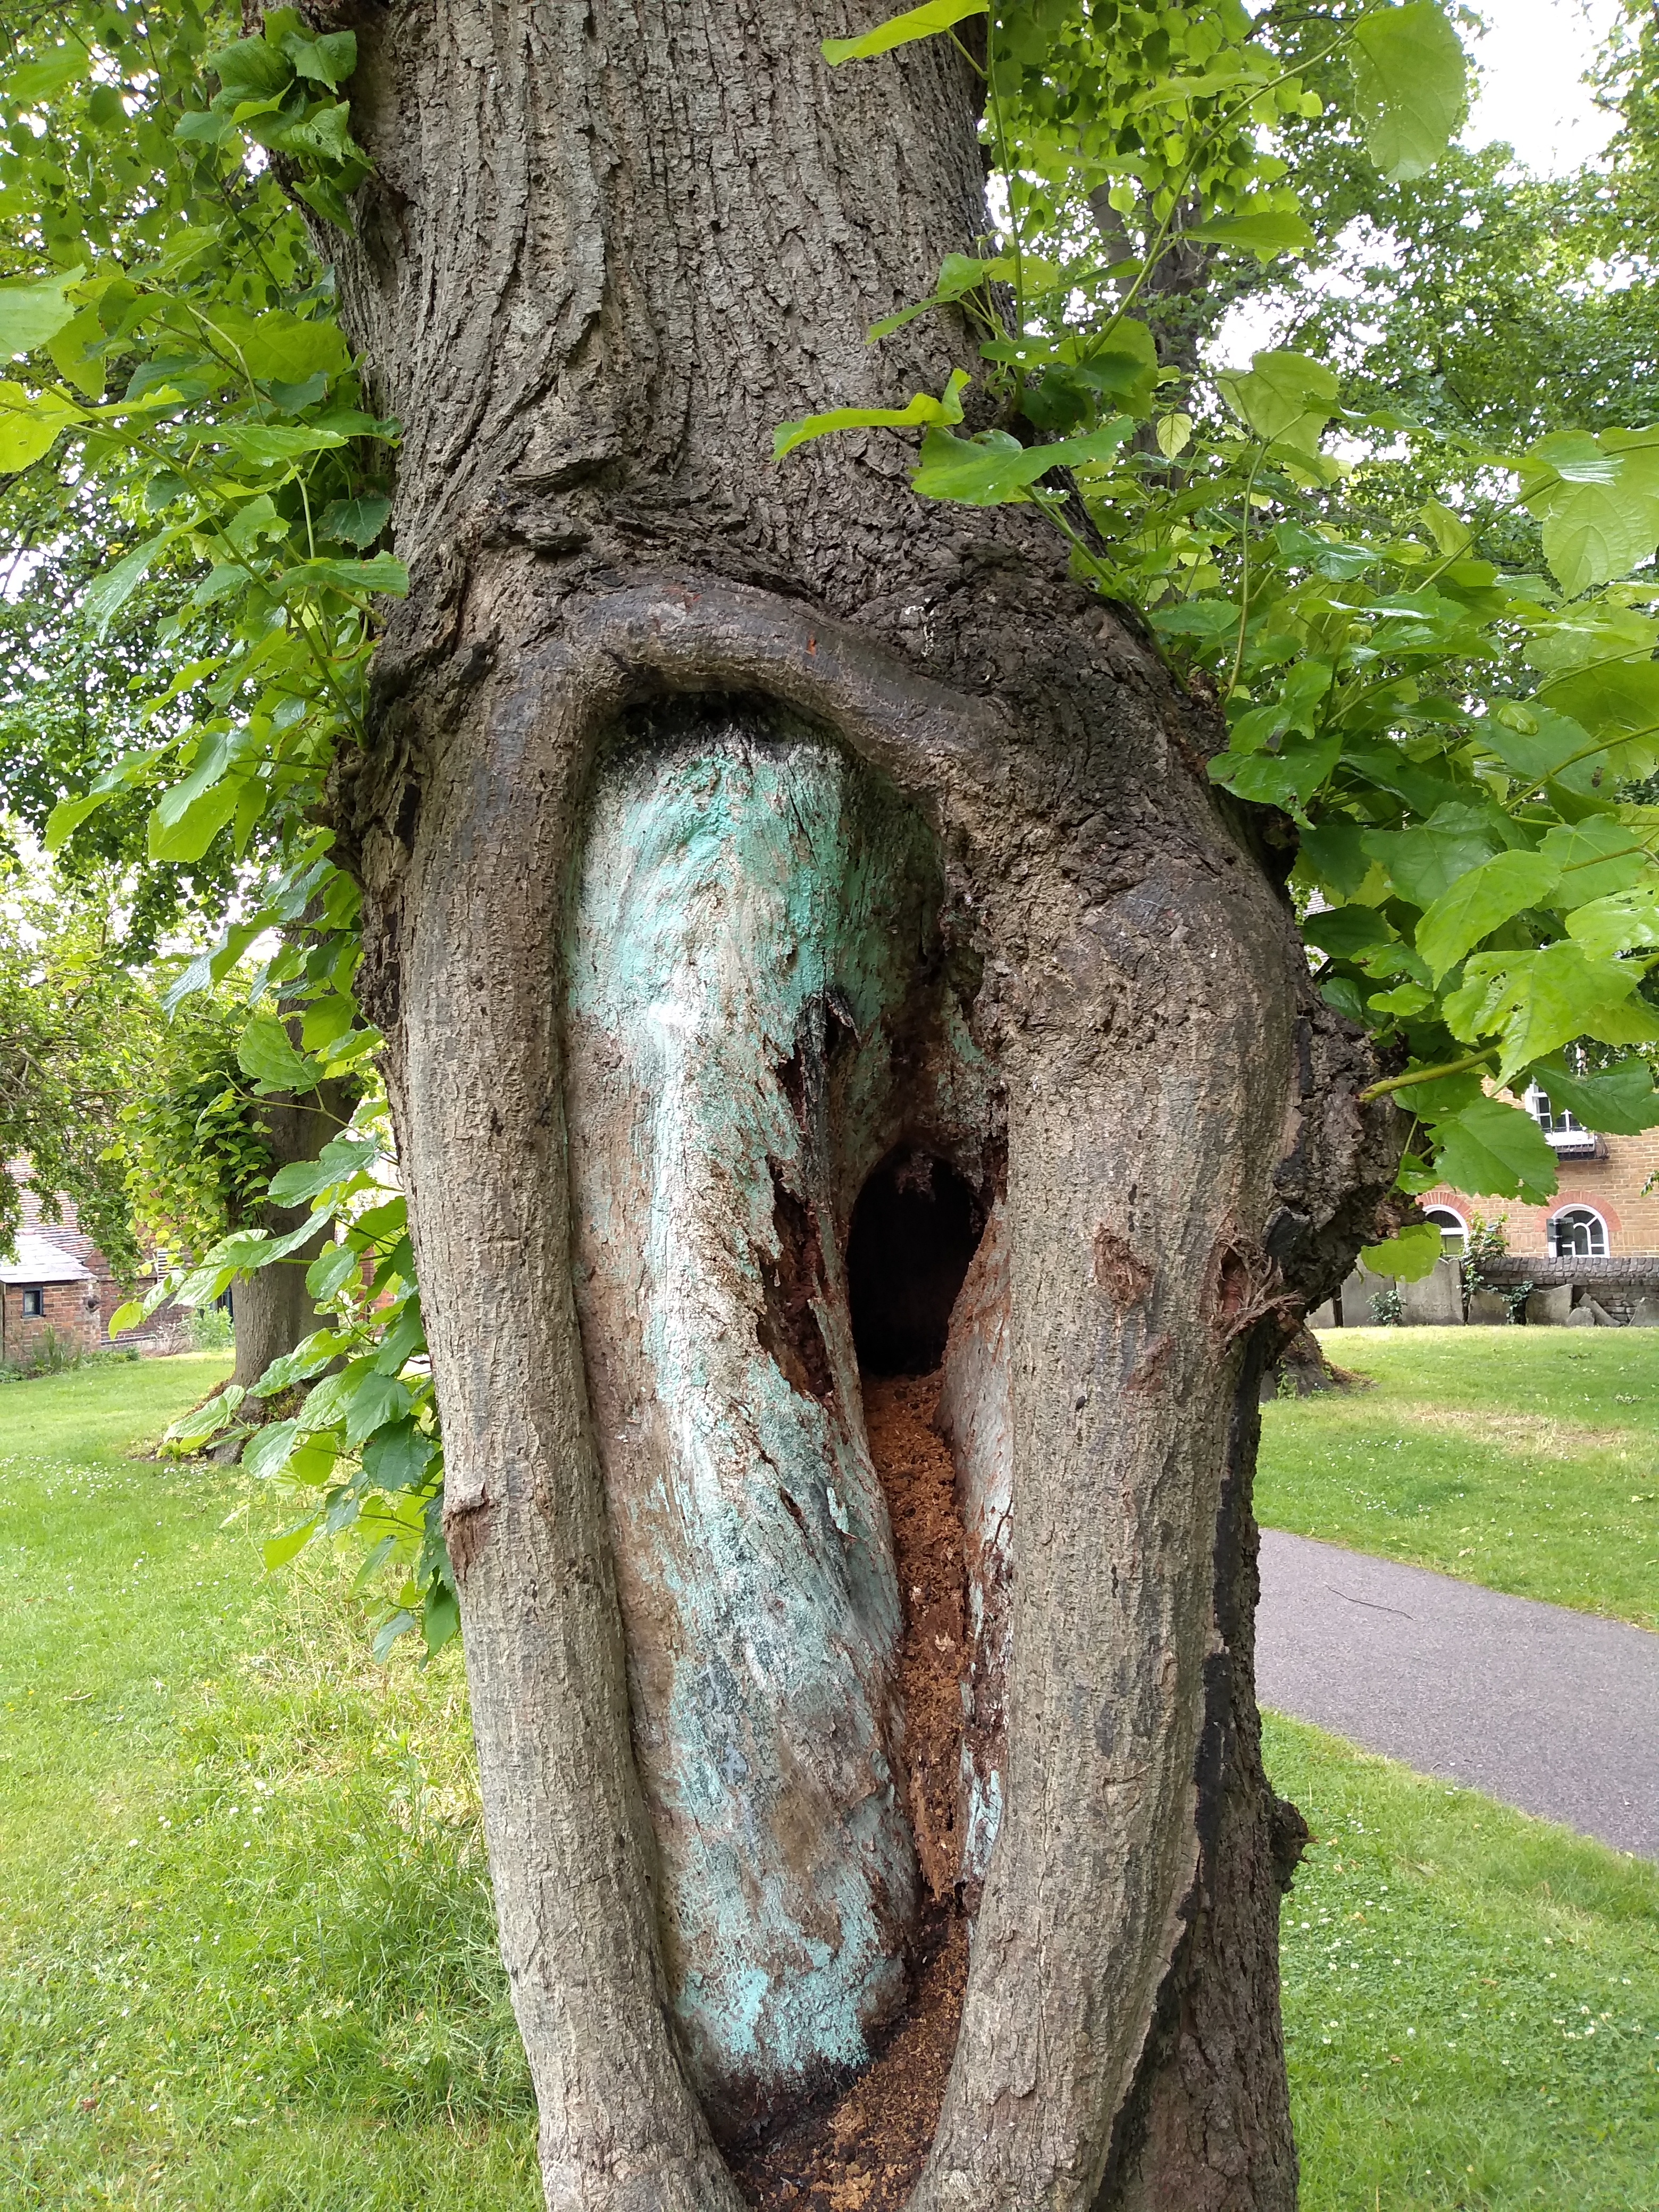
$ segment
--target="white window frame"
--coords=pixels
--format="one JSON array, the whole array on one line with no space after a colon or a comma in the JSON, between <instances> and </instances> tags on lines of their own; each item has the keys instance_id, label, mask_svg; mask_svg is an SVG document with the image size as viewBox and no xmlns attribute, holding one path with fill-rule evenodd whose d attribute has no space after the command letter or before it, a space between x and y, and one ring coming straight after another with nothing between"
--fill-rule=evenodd
<instances>
[{"instance_id":1,"label":"white window frame","mask_svg":"<svg viewBox=\"0 0 1659 2212\"><path fill-rule=\"evenodd\" d=\"M1595 1207L1575 1200L1559 1208L1549 1217L1547 1224L1547 1237L1550 1257L1553 1259L1597 1259L1609 1257L1611 1250L1611 1234L1606 1218ZM1600 1253L1560 1253L1557 1240L1557 1224L1570 1217L1583 1217L1594 1223L1601 1232L1602 1249Z\"/></svg>"},{"instance_id":2,"label":"white window frame","mask_svg":"<svg viewBox=\"0 0 1659 2212\"><path fill-rule=\"evenodd\" d=\"M1559 1109L1549 1104L1548 1094L1535 1083L1524 1093L1522 1103L1535 1121L1548 1143L1559 1152L1592 1157L1597 1152L1595 1133L1584 1127L1567 1109Z\"/></svg>"},{"instance_id":3,"label":"white window frame","mask_svg":"<svg viewBox=\"0 0 1659 2212\"><path fill-rule=\"evenodd\" d=\"M1468 1243L1468 1223L1455 1207L1440 1203L1424 1208L1426 1218L1441 1227L1443 1240L1443 1256L1462 1257L1467 1253ZM1447 1218L1456 1225L1457 1233L1462 1240L1462 1248L1455 1253L1446 1255L1444 1238L1449 1233L1443 1218Z\"/></svg>"}]
</instances>

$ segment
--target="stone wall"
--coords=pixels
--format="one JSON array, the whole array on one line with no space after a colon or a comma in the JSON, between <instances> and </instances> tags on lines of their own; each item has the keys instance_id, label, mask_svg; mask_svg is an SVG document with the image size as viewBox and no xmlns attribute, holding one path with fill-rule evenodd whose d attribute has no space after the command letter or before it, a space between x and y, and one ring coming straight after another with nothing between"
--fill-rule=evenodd
<instances>
[{"instance_id":1,"label":"stone wall","mask_svg":"<svg viewBox=\"0 0 1659 2212\"><path fill-rule=\"evenodd\" d=\"M1659 1254L1635 1255L1619 1259L1554 1261L1538 1255L1512 1254L1483 1261L1483 1273L1498 1291L1468 1300L1467 1321L1474 1324L1503 1325L1510 1322L1510 1308L1501 1291L1529 1284L1531 1291L1517 1317L1530 1326L1576 1325L1659 1326ZM1463 1326L1466 1318L1459 1261L1444 1257L1429 1277L1416 1284L1394 1281L1358 1266L1345 1283L1338 1299L1328 1302L1309 1317L1315 1329L1377 1325L1372 1302L1397 1289L1402 1326Z\"/></svg>"}]
</instances>

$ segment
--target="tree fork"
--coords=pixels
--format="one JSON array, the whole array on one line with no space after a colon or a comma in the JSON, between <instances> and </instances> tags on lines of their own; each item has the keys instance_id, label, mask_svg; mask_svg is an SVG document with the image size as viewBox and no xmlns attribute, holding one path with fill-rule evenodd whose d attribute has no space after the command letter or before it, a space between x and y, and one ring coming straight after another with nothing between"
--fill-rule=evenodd
<instances>
[{"instance_id":1,"label":"tree fork","mask_svg":"<svg viewBox=\"0 0 1659 2212\"><path fill-rule=\"evenodd\" d=\"M1006 1348L1012 1526L1001 1817L979 1896L963 2019L916 2208L1288 2206L1294 2193L1274 1969L1278 1889L1294 1833L1261 1774L1251 1674L1253 1401L1263 1342L1342 1273L1393 1177L1393 1116L1355 1103L1373 1071L1362 1045L1314 994L1286 902L1203 775L1218 736L1125 618L1073 583L1029 510L962 517L914 501L896 444L878 435L768 463L770 425L817 405L939 388L969 343L948 322L915 324L876 356L863 332L983 229L970 71L942 44L830 80L815 41L848 26L826 3L764 25L738 0L544 9L410 4L312 12L361 27L353 118L378 164L341 276L346 311L407 430L397 512L416 586L380 654L374 752L341 765L338 814L367 885L366 1000L382 1024L446 1441L447 1503L504 1954L541 2106L546 2194L557 2208L731 2206L739 2199L714 2139L723 2078L685 2020L684 1866L628 1679L641 1567L602 1435L604 1334L573 1196L596 1140L571 993L571 917L601 762L620 757L629 719L738 708L876 776L928 828L952 938L971 957L967 1024L1006 1120L1006 1302L987 1325ZM835 1360L842 1224L819 1208L826 1357Z\"/></svg>"}]
</instances>

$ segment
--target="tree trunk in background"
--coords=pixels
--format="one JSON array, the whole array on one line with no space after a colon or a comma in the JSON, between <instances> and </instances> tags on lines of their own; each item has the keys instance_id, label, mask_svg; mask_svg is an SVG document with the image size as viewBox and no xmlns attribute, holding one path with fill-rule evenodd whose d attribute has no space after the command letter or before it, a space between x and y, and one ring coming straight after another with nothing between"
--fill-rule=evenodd
<instances>
[{"instance_id":1,"label":"tree trunk in background","mask_svg":"<svg viewBox=\"0 0 1659 2212\"><path fill-rule=\"evenodd\" d=\"M289 1261L267 1267L235 1284L233 1294L234 1364L231 1381L246 1389L257 1382L271 1362L292 1351L329 1318L316 1309L305 1285L305 1270L329 1239L326 1229ZM313 1160L349 1115L352 1103L343 1086L332 1083L307 1100L278 1097L259 1103L256 1109L275 1172L287 1165ZM309 1204L289 1208L268 1204L260 1209L261 1223L278 1236L289 1233L309 1216ZM250 1413L271 1402L254 1401L248 1406Z\"/></svg>"},{"instance_id":2,"label":"tree trunk in background","mask_svg":"<svg viewBox=\"0 0 1659 2212\"><path fill-rule=\"evenodd\" d=\"M1036 515L918 503L902 441L877 432L768 459L773 424L833 404L891 404L972 362L965 331L923 319L875 350L864 333L985 229L972 72L944 41L830 75L817 41L849 27L841 0L352 3L308 12L359 29L353 120L377 164L340 276L348 319L405 432L396 527L415 582L378 660L374 751L343 767L337 809L368 890L367 1003L383 1026L449 1468L447 1505L503 1949L540 2104L547 2201L586 2212L732 2207L829 2097L933 2037L944 2092L870 2203L923 2208L1288 2208L1296 2194L1276 1993L1276 1911L1297 1830L1261 1772L1251 1668L1255 1395L1278 1334L1342 1274L1393 1174L1389 1116L1358 1111L1364 1048L1315 995L1280 887L1204 775L1219 736L1128 618L1075 585Z\"/></svg>"}]
</instances>

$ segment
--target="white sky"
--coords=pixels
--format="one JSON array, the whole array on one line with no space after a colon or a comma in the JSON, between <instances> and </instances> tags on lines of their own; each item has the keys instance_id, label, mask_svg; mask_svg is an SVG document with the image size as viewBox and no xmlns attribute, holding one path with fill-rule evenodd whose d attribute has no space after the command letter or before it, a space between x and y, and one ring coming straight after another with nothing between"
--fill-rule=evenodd
<instances>
[{"instance_id":1,"label":"white sky","mask_svg":"<svg viewBox=\"0 0 1659 2212\"><path fill-rule=\"evenodd\" d=\"M1481 0L1490 28L1473 47L1480 74L1462 142L1472 147L1506 140L1526 166L1539 173L1563 173L1597 156L1612 132L1613 120L1595 106L1583 77L1615 16L1614 0ZM1208 358L1218 366L1247 366L1255 350L1282 342L1282 307L1267 295L1240 302L1229 311L1208 349Z\"/></svg>"},{"instance_id":2,"label":"white sky","mask_svg":"<svg viewBox=\"0 0 1659 2212\"><path fill-rule=\"evenodd\" d=\"M1490 28L1474 50L1483 76L1463 141L1473 147L1504 138L1513 144L1520 159L1535 172L1559 174L1598 154L1611 130L1611 120L1595 107L1581 77L1615 16L1611 0L1482 0Z\"/></svg>"}]
</instances>

